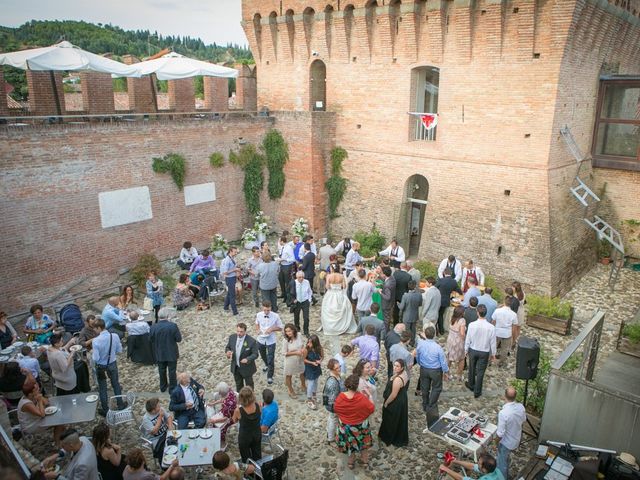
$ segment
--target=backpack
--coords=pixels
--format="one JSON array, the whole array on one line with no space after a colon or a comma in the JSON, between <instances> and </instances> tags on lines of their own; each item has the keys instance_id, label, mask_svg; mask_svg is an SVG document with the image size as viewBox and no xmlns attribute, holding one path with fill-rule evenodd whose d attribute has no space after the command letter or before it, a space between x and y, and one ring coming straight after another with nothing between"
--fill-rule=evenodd
<instances>
[{"instance_id":1,"label":"backpack","mask_svg":"<svg viewBox=\"0 0 640 480\"><path fill-rule=\"evenodd\" d=\"M59 313L60 321L66 332L73 334L78 332L82 329L84 324L81 312L78 306L74 304L68 304L61 308Z\"/></svg>"}]
</instances>

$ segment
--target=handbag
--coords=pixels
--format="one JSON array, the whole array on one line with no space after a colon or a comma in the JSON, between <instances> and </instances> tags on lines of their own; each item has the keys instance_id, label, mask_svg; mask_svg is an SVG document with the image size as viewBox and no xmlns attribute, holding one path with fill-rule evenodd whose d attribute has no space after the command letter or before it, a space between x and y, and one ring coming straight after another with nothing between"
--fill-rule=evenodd
<instances>
[{"instance_id":1,"label":"handbag","mask_svg":"<svg viewBox=\"0 0 640 480\"><path fill-rule=\"evenodd\" d=\"M143 303L143 309L146 310L150 311L153 310L153 303L151 298L147 297L145 297Z\"/></svg>"}]
</instances>

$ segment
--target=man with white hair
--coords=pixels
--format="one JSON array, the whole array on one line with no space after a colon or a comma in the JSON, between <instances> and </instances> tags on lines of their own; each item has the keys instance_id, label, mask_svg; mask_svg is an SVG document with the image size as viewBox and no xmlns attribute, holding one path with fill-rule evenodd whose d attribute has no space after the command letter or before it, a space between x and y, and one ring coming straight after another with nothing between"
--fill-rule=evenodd
<instances>
[{"instance_id":1,"label":"man with white hair","mask_svg":"<svg viewBox=\"0 0 640 480\"><path fill-rule=\"evenodd\" d=\"M195 380L191 376L188 372L183 372L178 375L178 385L171 393L169 410L174 411L179 430L186 429L190 421L194 422L196 428L203 428L206 422L206 410L204 400L204 387Z\"/></svg>"}]
</instances>

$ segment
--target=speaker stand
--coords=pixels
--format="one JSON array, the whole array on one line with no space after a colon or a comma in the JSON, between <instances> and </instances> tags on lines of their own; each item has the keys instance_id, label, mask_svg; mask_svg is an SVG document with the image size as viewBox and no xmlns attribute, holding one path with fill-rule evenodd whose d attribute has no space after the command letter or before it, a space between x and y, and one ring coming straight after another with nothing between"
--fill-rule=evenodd
<instances>
[{"instance_id":1,"label":"speaker stand","mask_svg":"<svg viewBox=\"0 0 640 480\"><path fill-rule=\"evenodd\" d=\"M539 432L533 425L529 419L528 415L526 414L526 410L528 394L528 387L529 379L528 379L526 380L525 381L525 387L524 394L523 405L525 409L525 413L526 421L529 426L531 429L531 431L536 435L532 435L527 432L523 430L525 434L534 438L538 438L539 434Z\"/></svg>"}]
</instances>

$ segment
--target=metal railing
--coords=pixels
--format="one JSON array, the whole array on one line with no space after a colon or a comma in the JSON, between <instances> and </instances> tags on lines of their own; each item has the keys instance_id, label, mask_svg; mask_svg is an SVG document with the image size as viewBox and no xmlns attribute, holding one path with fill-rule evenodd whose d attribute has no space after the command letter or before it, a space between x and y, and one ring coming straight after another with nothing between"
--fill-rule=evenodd
<instances>
[{"instance_id":1,"label":"metal railing","mask_svg":"<svg viewBox=\"0 0 640 480\"><path fill-rule=\"evenodd\" d=\"M415 119L414 140L419 141L435 141L436 135L437 126L431 129L426 129L421 121L420 117L416 116Z\"/></svg>"},{"instance_id":2,"label":"metal railing","mask_svg":"<svg viewBox=\"0 0 640 480\"><path fill-rule=\"evenodd\" d=\"M592 383L604 321L604 312L598 309L594 314L590 321L552 364L552 369L556 370L560 370L569 359L580 347L584 342L581 365L579 371L579 377Z\"/></svg>"}]
</instances>

